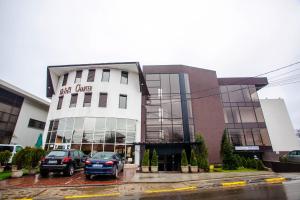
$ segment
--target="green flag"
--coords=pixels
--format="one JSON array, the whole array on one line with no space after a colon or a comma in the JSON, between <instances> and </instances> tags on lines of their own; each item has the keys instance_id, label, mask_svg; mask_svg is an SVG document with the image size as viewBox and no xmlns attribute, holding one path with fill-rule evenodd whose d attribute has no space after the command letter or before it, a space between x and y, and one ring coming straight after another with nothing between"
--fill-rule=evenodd
<instances>
[{"instance_id":1,"label":"green flag","mask_svg":"<svg viewBox=\"0 0 300 200\"><path fill-rule=\"evenodd\" d=\"M39 136L35 145L36 148L41 148L42 146L42 134L39 134Z\"/></svg>"}]
</instances>

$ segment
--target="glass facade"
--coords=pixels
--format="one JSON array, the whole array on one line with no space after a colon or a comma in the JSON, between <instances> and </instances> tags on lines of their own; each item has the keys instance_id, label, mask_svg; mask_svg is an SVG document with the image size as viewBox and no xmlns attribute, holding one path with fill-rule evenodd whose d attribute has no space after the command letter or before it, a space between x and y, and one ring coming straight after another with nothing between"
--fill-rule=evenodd
<instances>
[{"instance_id":1,"label":"glass facade","mask_svg":"<svg viewBox=\"0 0 300 200\"><path fill-rule=\"evenodd\" d=\"M88 154L92 151L114 151L124 155L128 158L129 157L133 157L133 144L136 138L136 120L127 119L119 118L83 118L80 117L76 118L66 118L51 120L48 128L48 132L45 145L45 150L53 149L55 145L62 144L69 144L71 148L79 149Z\"/></svg>"},{"instance_id":2,"label":"glass facade","mask_svg":"<svg viewBox=\"0 0 300 200\"><path fill-rule=\"evenodd\" d=\"M177 142L185 142L187 137L189 141L194 141L194 124L193 119L188 76L187 74L146 74L146 81L150 95L149 99L147 100L146 111L146 129L145 142L158 143L164 142L168 143Z\"/></svg>"},{"instance_id":3,"label":"glass facade","mask_svg":"<svg viewBox=\"0 0 300 200\"><path fill-rule=\"evenodd\" d=\"M5 90L1 88L0 89L0 144L9 144L13 135L13 134L18 117L23 101L23 98Z\"/></svg>"},{"instance_id":4,"label":"glass facade","mask_svg":"<svg viewBox=\"0 0 300 200\"><path fill-rule=\"evenodd\" d=\"M270 140L268 134L266 127L262 110L260 105L258 96L254 85L221 85L220 88L221 97L223 105L224 117L231 141L234 146L271 146Z\"/></svg>"}]
</instances>

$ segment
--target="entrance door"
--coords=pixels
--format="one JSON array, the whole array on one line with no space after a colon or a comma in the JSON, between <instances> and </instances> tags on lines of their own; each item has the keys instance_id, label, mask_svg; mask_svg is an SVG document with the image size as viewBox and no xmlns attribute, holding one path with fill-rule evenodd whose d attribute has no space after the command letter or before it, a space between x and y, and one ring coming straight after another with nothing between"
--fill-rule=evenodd
<instances>
[{"instance_id":1,"label":"entrance door","mask_svg":"<svg viewBox=\"0 0 300 200\"><path fill-rule=\"evenodd\" d=\"M160 155L159 158L159 171L179 171L180 163L180 154L172 154L170 155Z\"/></svg>"}]
</instances>

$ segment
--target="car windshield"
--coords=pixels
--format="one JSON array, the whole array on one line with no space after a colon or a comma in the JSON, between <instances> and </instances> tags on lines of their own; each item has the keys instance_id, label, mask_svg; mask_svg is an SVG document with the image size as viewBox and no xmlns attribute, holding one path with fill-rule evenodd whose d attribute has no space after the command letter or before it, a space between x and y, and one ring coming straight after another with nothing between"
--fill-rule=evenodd
<instances>
[{"instance_id":1,"label":"car windshield","mask_svg":"<svg viewBox=\"0 0 300 200\"><path fill-rule=\"evenodd\" d=\"M0 152L7 150L11 152L13 152L14 147L12 146L0 146Z\"/></svg>"},{"instance_id":2,"label":"car windshield","mask_svg":"<svg viewBox=\"0 0 300 200\"><path fill-rule=\"evenodd\" d=\"M59 157L66 156L67 155L67 151L52 151L47 155L50 156L55 156Z\"/></svg>"},{"instance_id":3,"label":"car windshield","mask_svg":"<svg viewBox=\"0 0 300 200\"><path fill-rule=\"evenodd\" d=\"M114 153L112 152L98 152L100 153L96 153L96 154L92 156L92 159L101 159L99 160L105 159L103 160L111 159Z\"/></svg>"}]
</instances>

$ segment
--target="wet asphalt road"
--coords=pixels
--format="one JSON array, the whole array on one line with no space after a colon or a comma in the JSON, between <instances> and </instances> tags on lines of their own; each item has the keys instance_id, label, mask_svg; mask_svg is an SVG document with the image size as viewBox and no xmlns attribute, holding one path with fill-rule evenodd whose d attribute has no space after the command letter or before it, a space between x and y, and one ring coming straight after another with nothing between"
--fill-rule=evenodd
<instances>
[{"instance_id":1,"label":"wet asphalt road","mask_svg":"<svg viewBox=\"0 0 300 200\"><path fill-rule=\"evenodd\" d=\"M239 199L254 200L300 200L300 180L296 181L292 181L286 182L282 184L263 184L251 185L243 187L229 188L219 188L208 190L202 190L190 192L174 193L164 193L152 195L133 196L129 196L114 198L97 198L100 199L114 199L137 200L163 200L161 199L170 200L206 200L235 200Z\"/></svg>"}]
</instances>

